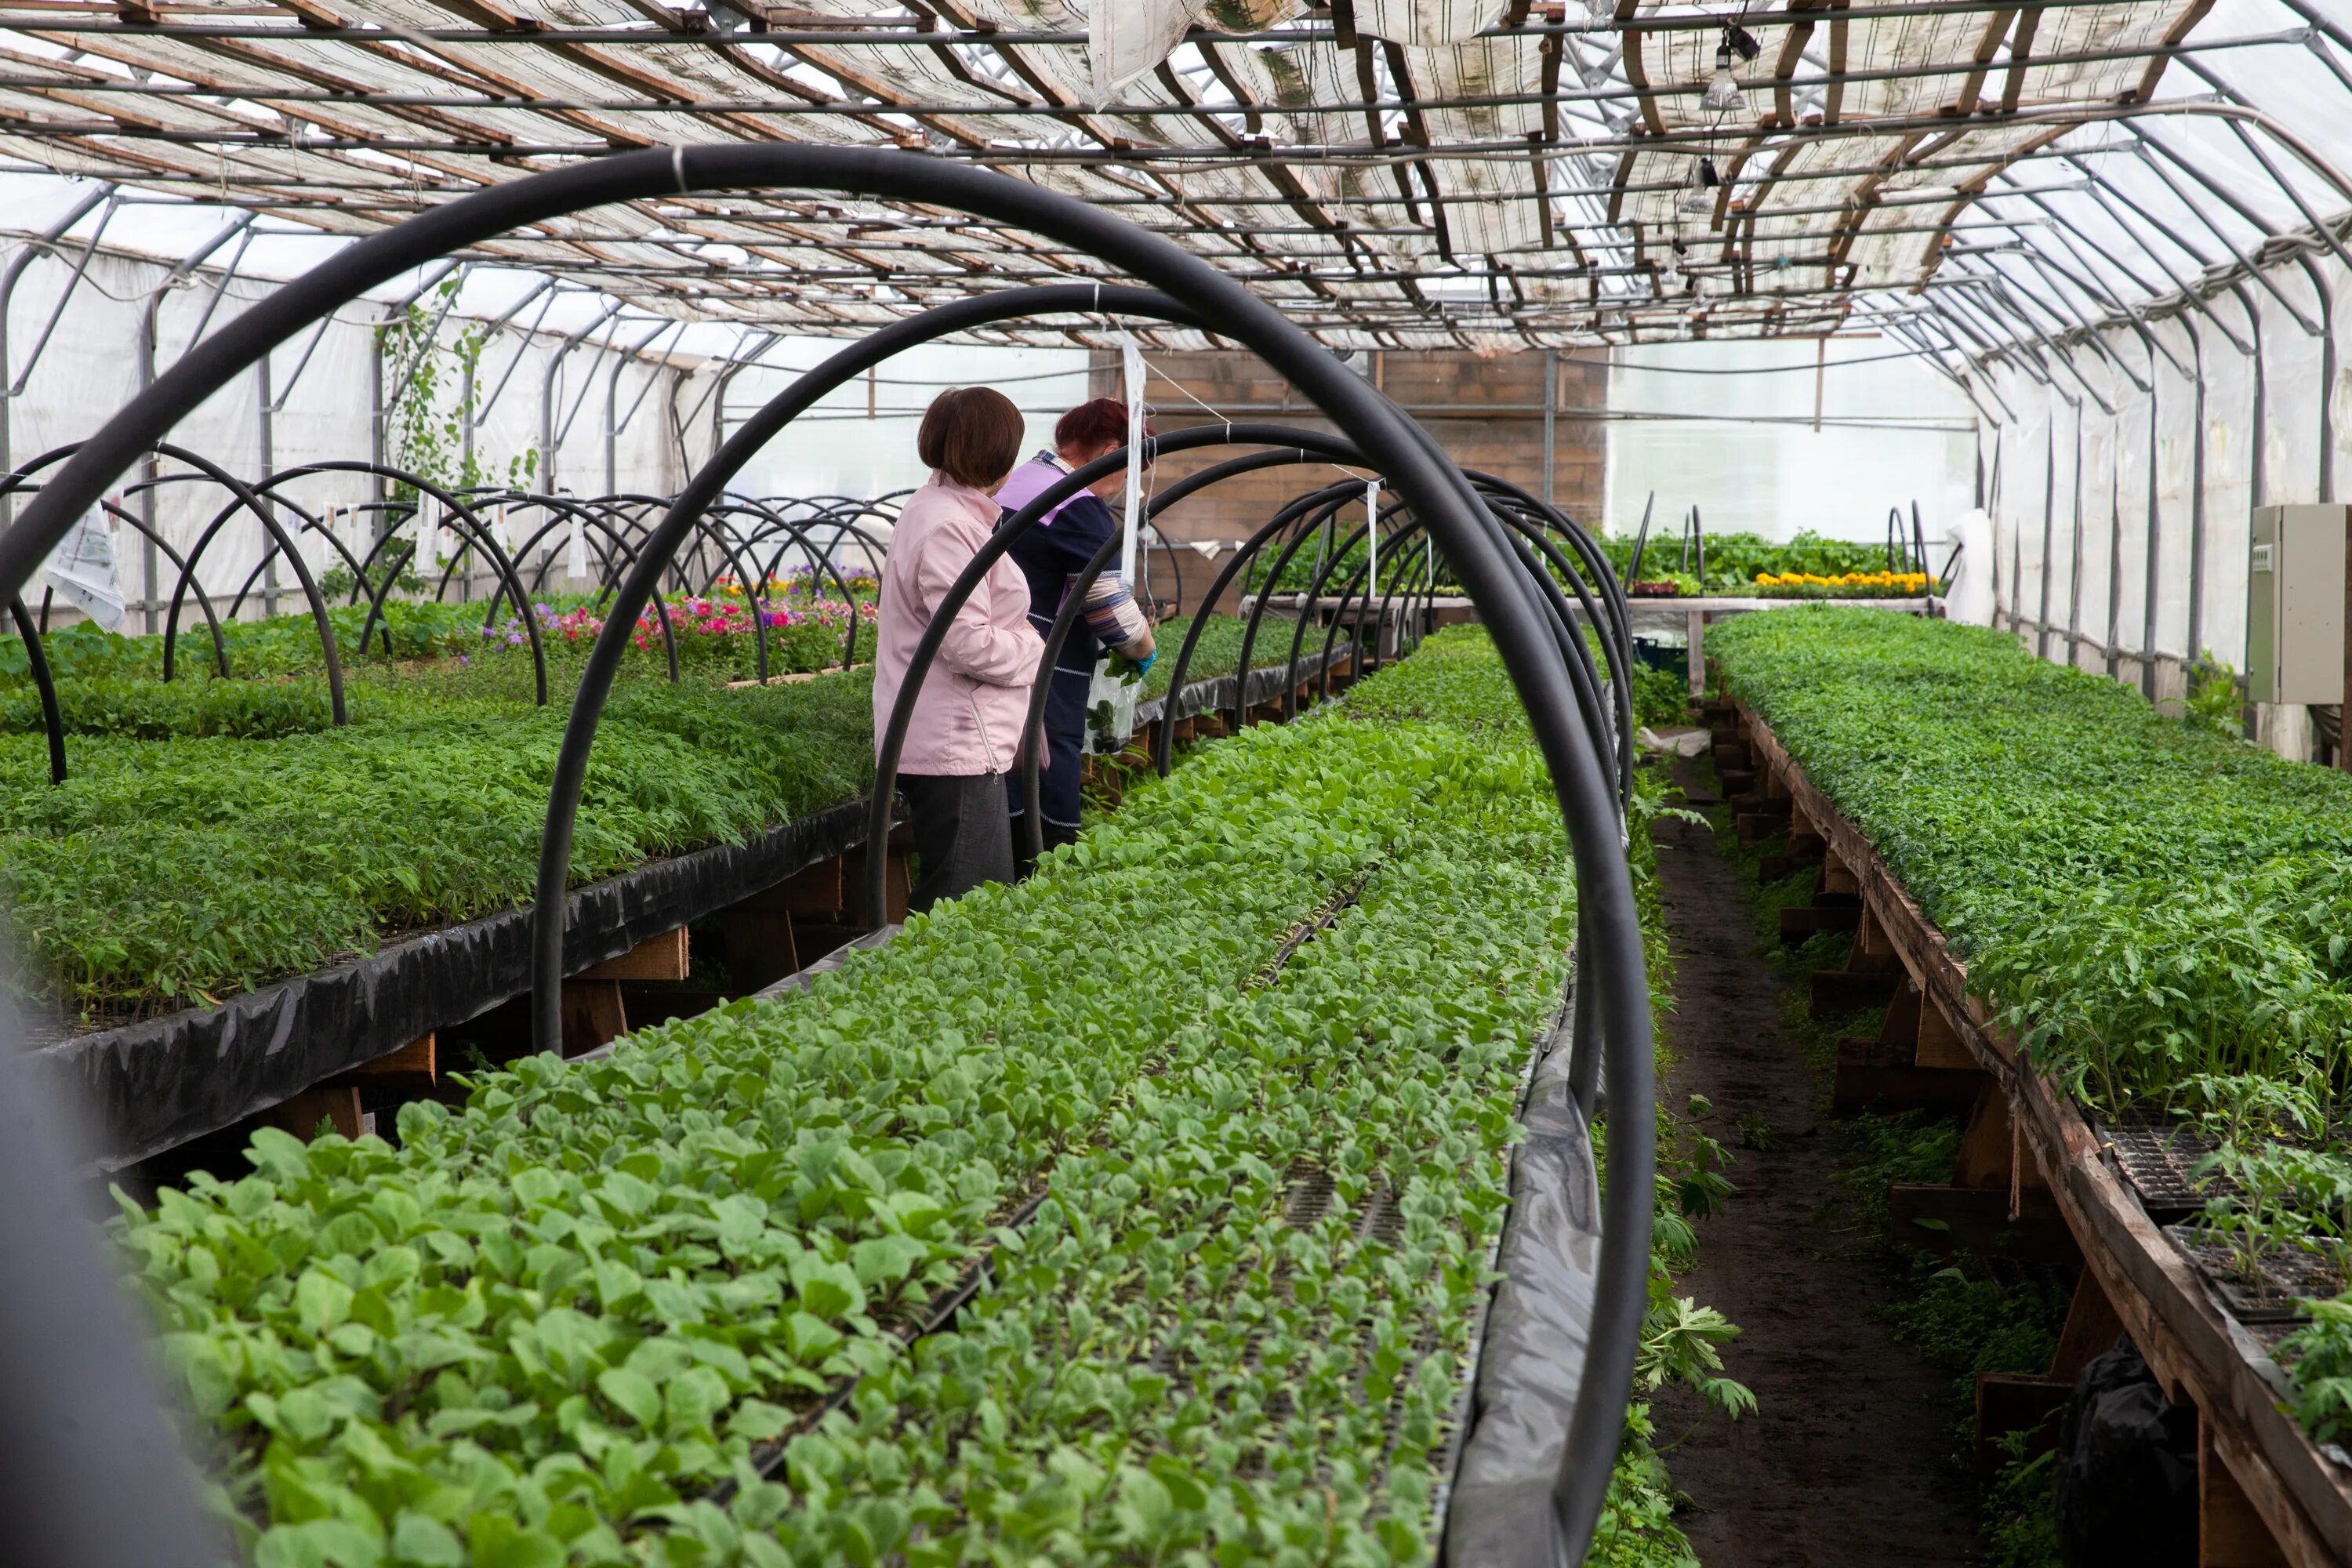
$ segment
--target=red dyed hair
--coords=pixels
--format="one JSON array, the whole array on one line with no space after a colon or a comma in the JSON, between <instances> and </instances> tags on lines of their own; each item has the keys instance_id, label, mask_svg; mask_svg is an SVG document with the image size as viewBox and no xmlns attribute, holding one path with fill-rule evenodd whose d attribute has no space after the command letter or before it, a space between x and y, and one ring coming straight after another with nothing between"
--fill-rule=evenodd
<instances>
[{"instance_id":1,"label":"red dyed hair","mask_svg":"<svg viewBox=\"0 0 2352 1568\"><path fill-rule=\"evenodd\" d=\"M1119 447L1126 444L1129 409L1124 402L1104 396L1076 406L1060 417L1054 430L1056 451L1088 450L1104 447ZM1147 419L1142 429L1147 439L1156 437L1156 430Z\"/></svg>"}]
</instances>

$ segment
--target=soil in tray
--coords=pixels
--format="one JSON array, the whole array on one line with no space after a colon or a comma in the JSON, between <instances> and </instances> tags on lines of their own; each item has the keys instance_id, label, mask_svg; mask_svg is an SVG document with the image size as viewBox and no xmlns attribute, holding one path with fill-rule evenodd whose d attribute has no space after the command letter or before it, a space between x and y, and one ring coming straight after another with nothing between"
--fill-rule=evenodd
<instances>
[{"instance_id":1,"label":"soil in tray","mask_svg":"<svg viewBox=\"0 0 2352 1568\"><path fill-rule=\"evenodd\" d=\"M1757 930L1734 867L1719 856L1707 829L1669 821L1657 828L1664 897L1676 965L1675 1006L1666 1034L1678 1062L1666 1090L1675 1104L1693 1092L1707 1095L1722 1121L1759 1115L1773 1133L1771 1149L1740 1149L1730 1176L1738 1188L1726 1210L1700 1226L1699 1263L1676 1291L1719 1309L1743 1331L1726 1349L1727 1373L1753 1389L1761 1409L1735 1425L1701 1413L1696 1398L1675 1390L1654 1405L1661 1447L1693 1430L1665 1458L1675 1488L1690 1500L1676 1517L1706 1568L1855 1568L1966 1563L1975 1542L1974 1488L1956 1452L1949 1379L1900 1343L1875 1310L1904 1297L1906 1279L1870 1237L1842 1228L1824 1208L1836 1193L1834 1138L1795 1046L1777 1030L1785 980L1756 953Z\"/></svg>"}]
</instances>

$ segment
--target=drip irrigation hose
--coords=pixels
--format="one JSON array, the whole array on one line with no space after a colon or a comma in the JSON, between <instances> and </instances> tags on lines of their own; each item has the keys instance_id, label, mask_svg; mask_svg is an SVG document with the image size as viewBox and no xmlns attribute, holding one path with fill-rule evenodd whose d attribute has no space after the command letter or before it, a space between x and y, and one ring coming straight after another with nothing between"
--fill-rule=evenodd
<instances>
[{"instance_id":1,"label":"drip irrigation hose","mask_svg":"<svg viewBox=\"0 0 2352 1568\"><path fill-rule=\"evenodd\" d=\"M1534 591L1471 486L1402 412L1265 301L1203 260L1086 202L994 173L897 149L746 143L647 149L572 164L458 198L352 244L210 333L121 409L0 537L0 594L16 595L103 489L190 412L265 353L331 310L412 268L520 227L611 202L660 199L708 190L786 186L955 209L1030 229L1155 286L1288 381L1359 449L1381 451L1402 499L1425 524L1489 629L1548 764L1579 870L1580 914L1612 1102L1627 1113L1610 1127L1597 1287L1585 1361L1548 1518L1563 1561L1580 1561L1596 1526L1622 1436L1646 1295L1655 1156L1648 990L1637 909L1603 759L1591 753L1574 719L1572 687L1549 642ZM558 764L551 833L547 834L540 914L554 951L539 951L541 974L560 976L563 886L571 826L596 711L611 685L611 668L583 685ZM560 1037L557 994L546 986L535 999L534 1027L542 1042Z\"/></svg>"}]
</instances>

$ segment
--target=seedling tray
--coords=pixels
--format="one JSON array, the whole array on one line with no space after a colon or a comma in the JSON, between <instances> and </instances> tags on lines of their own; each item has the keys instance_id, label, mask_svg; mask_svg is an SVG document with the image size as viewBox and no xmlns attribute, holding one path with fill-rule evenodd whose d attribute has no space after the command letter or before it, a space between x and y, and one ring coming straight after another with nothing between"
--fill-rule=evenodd
<instances>
[{"instance_id":1,"label":"seedling tray","mask_svg":"<svg viewBox=\"0 0 2352 1568\"><path fill-rule=\"evenodd\" d=\"M2259 1280L2249 1280L2242 1271L2235 1250L2210 1232L2190 1224L2166 1226L2166 1234L2189 1259L2216 1300L2242 1323L2291 1322L2304 1317L2300 1298L2331 1298L2345 1289L2344 1276L2315 1255L2297 1249L2277 1249L2261 1259Z\"/></svg>"},{"instance_id":2,"label":"seedling tray","mask_svg":"<svg viewBox=\"0 0 2352 1568\"><path fill-rule=\"evenodd\" d=\"M2128 1114L2114 1121L2095 1121L2093 1126L2101 1147L2151 1213L2200 1211L2210 1198L2238 1195L2242 1190L2225 1173L2213 1170L2199 1180L2191 1177L2199 1163L2214 1152L2216 1142L2194 1123Z\"/></svg>"}]
</instances>

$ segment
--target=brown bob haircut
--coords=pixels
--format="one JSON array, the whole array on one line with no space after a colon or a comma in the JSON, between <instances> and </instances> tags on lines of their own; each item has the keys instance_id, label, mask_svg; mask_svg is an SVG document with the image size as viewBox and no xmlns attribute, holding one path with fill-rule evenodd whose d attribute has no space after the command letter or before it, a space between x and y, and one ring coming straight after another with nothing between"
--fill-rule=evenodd
<instances>
[{"instance_id":1,"label":"brown bob haircut","mask_svg":"<svg viewBox=\"0 0 2352 1568\"><path fill-rule=\"evenodd\" d=\"M1057 452L1086 451L1107 447L1115 447L1126 445L1129 413L1127 403L1105 396L1073 407L1060 417L1053 433ZM1147 419L1142 431L1147 438L1156 438L1157 431ZM1143 465L1150 468L1152 455L1147 447Z\"/></svg>"},{"instance_id":2,"label":"brown bob haircut","mask_svg":"<svg viewBox=\"0 0 2352 1568\"><path fill-rule=\"evenodd\" d=\"M1018 460L1025 431L1024 417L1010 399L992 388L974 387L945 390L930 403L921 420L917 440L919 460L958 483L986 491L1003 483Z\"/></svg>"}]
</instances>

